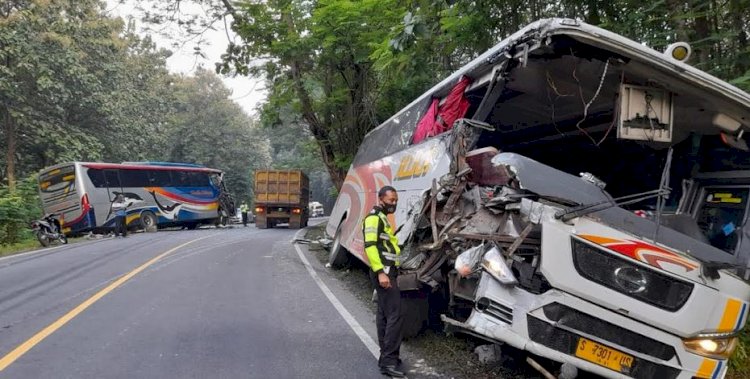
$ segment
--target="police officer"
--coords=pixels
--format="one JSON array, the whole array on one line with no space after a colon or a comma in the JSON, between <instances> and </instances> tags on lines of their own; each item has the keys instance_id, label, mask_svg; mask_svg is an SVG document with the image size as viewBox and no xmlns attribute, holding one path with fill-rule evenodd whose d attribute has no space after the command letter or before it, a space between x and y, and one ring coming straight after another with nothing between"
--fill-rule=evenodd
<instances>
[{"instance_id":1,"label":"police officer","mask_svg":"<svg viewBox=\"0 0 750 379\"><path fill-rule=\"evenodd\" d=\"M247 227L248 215L249 207L246 202L247 201L243 201L240 207L240 209L242 220L244 227Z\"/></svg>"},{"instance_id":2,"label":"police officer","mask_svg":"<svg viewBox=\"0 0 750 379\"><path fill-rule=\"evenodd\" d=\"M377 302L378 306L376 320L380 350L380 357L378 363L382 374L394 377L400 378L405 376L403 372L398 370L400 345L402 337L401 296L397 283L397 268L399 264L400 249L398 245L398 240L386 216L395 212L398 199L397 191L392 186L384 186L378 193L378 203L365 219L363 226L365 249L371 267L370 276L377 293Z\"/></svg>"}]
</instances>

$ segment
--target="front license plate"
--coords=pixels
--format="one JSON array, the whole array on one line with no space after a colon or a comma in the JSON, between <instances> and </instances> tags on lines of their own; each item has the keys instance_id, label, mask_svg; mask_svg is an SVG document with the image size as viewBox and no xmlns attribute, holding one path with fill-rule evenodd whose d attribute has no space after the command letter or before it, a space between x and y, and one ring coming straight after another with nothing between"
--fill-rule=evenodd
<instances>
[{"instance_id":1,"label":"front license plate","mask_svg":"<svg viewBox=\"0 0 750 379\"><path fill-rule=\"evenodd\" d=\"M579 338L575 355L578 357L588 361L608 368L620 372L629 372L632 366L634 358L631 356L595 342L584 338Z\"/></svg>"}]
</instances>

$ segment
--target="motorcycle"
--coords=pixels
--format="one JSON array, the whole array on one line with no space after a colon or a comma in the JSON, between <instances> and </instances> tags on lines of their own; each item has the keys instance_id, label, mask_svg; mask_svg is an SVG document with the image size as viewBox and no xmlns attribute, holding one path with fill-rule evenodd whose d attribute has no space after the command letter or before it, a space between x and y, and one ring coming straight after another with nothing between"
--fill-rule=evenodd
<instances>
[{"instance_id":1,"label":"motorcycle","mask_svg":"<svg viewBox=\"0 0 750 379\"><path fill-rule=\"evenodd\" d=\"M39 220L36 220L31 223L31 227L40 243L44 247L49 246L52 241L58 241L64 244L68 243L67 237L61 231L61 225L58 219L53 215L48 215Z\"/></svg>"}]
</instances>

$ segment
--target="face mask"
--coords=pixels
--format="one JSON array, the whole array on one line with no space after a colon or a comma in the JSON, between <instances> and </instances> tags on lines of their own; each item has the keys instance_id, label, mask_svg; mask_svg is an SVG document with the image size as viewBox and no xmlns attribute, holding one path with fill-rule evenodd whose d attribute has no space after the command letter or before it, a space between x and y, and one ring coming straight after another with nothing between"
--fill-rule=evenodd
<instances>
[{"instance_id":1,"label":"face mask","mask_svg":"<svg viewBox=\"0 0 750 379\"><path fill-rule=\"evenodd\" d=\"M388 204L384 204L383 208L386 214L391 214L395 213L397 205L395 204L392 205Z\"/></svg>"}]
</instances>

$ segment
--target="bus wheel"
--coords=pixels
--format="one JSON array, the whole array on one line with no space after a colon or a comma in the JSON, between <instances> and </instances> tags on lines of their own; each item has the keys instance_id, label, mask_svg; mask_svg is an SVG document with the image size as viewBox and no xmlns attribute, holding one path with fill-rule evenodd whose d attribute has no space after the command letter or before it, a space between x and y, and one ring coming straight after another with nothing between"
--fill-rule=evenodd
<instances>
[{"instance_id":1,"label":"bus wheel","mask_svg":"<svg viewBox=\"0 0 750 379\"><path fill-rule=\"evenodd\" d=\"M144 231L149 232L157 232L157 218L151 211L146 211L141 214L140 220L141 218L141 225Z\"/></svg>"},{"instance_id":2,"label":"bus wheel","mask_svg":"<svg viewBox=\"0 0 750 379\"><path fill-rule=\"evenodd\" d=\"M329 263L331 267L338 268L343 266L347 263L348 259L348 253L346 249L341 244L342 235L343 219L341 224L340 223L336 231L332 245L330 250L328 263Z\"/></svg>"},{"instance_id":3,"label":"bus wheel","mask_svg":"<svg viewBox=\"0 0 750 379\"><path fill-rule=\"evenodd\" d=\"M192 223L188 223L186 226L187 229L190 230L194 230L198 227L198 223L194 223L194 222Z\"/></svg>"}]
</instances>

